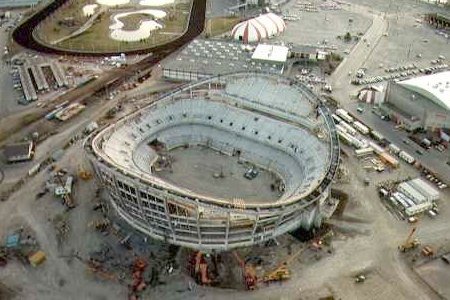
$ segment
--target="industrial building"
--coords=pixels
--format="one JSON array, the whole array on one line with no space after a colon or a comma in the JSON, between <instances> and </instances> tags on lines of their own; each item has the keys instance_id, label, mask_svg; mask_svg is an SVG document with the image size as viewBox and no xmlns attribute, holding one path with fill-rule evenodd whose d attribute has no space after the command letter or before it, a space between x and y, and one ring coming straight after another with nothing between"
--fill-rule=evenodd
<instances>
[{"instance_id":1,"label":"industrial building","mask_svg":"<svg viewBox=\"0 0 450 300\"><path fill-rule=\"evenodd\" d=\"M10 163L20 162L24 161L31 160L34 154L34 143L30 141L29 142L25 142L7 145L4 149L4 156L7 162Z\"/></svg>"},{"instance_id":2,"label":"industrial building","mask_svg":"<svg viewBox=\"0 0 450 300\"><path fill-rule=\"evenodd\" d=\"M277 69L280 69L282 73L287 60L289 49L287 46L274 45L258 44L258 45L252 55L252 62L259 62L264 64L268 64L273 66L276 65Z\"/></svg>"},{"instance_id":3,"label":"industrial building","mask_svg":"<svg viewBox=\"0 0 450 300\"><path fill-rule=\"evenodd\" d=\"M400 183L397 188L398 192L394 193L392 197L402 206L404 207L406 215L411 216L415 215L422 212L426 211L432 208L433 202L439 199L439 192L424 180L420 178L415 179L411 180Z\"/></svg>"},{"instance_id":4,"label":"industrial building","mask_svg":"<svg viewBox=\"0 0 450 300\"><path fill-rule=\"evenodd\" d=\"M39 0L0 0L0 8L17 8L30 7L34 6L39 3Z\"/></svg>"},{"instance_id":5,"label":"industrial building","mask_svg":"<svg viewBox=\"0 0 450 300\"><path fill-rule=\"evenodd\" d=\"M203 250L224 250L261 243L299 227L310 229L320 225L324 219L330 216L329 187L338 167L340 149L332 115L319 98L301 83L276 75L243 72L217 76L190 84L166 94L160 99L99 132L86 142L85 149L99 179L108 191L112 205L123 219L137 229L153 237L178 245ZM185 164L192 160L195 154L201 160L187 168ZM244 164L250 167L246 171L230 172L228 168L243 168ZM242 193L245 186L255 187L248 196ZM189 157L172 159L175 154L189 153ZM215 165L216 172L210 172L217 160L222 160L224 164ZM263 183L264 177L261 173L269 173L269 182ZM213 159L207 159L210 152L216 153Z\"/></svg>"},{"instance_id":6,"label":"industrial building","mask_svg":"<svg viewBox=\"0 0 450 300\"><path fill-rule=\"evenodd\" d=\"M442 128L450 128L450 71L443 72L419 77L397 82L389 82L387 86L385 101L382 107L396 123L403 124L407 130L413 130L420 128L435 130Z\"/></svg>"},{"instance_id":7,"label":"industrial building","mask_svg":"<svg viewBox=\"0 0 450 300\"><path fill-rule=\"evenodd\" d=\"M259 16L255 18L249 19L238 24L234 26L231 32L232 37L234 40L242 42L246 44L249 43L257 43L265 39L280 35L286 29L286 25L282 18L277 15L273 13L268 13Z\"/></svg>"},{"instance_id":8,"label":"industrial building","mask_svg":"<svg viewBox=\"0 0 450 300\"><path fill-rule=\"evenodd\" d=\"M326 57L330 55L330 51L326 48L318 46L308 45L297 45L293 44L290 48L290 53L291 57L301 60L308 61L326 60Z\"/></svg>"},{"instance_id":9,"label":"industrial building","mask_svg":"<svg viewBox=\"0 0 450 300\"><path fill-rule=\"evenodd\" d=\"M248 45L243 45L239 42L218 40L202 39L195 39L186 47L173 59L163 63L163 74L164 78L172 80L178 80L193 81L221 74L244 71L255 71L268 73L281 74L284 69L287 54L286 52L287 48L282 46L272 46L266 45L261 47L259 53L265 52L266 57L255 56L256 59L252 59L257 47ZM271 52L270 58L266 55ZM273 49L270 51L264 51L269 49ZM280 50L280 53L276 51Z\"/></svg>"}]
</instances>

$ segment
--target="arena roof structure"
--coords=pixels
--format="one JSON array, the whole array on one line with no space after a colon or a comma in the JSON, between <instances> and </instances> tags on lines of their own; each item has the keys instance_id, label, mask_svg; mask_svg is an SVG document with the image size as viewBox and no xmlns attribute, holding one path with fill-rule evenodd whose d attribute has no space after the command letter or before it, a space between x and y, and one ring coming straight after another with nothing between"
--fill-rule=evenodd
<instances>
[{"instance_id":1,"label":"arena roof structure","mask_svg":"<svg viewBox=\"0 0 450 300\"><path fill-rule=\"evenodd\" d=\"M423 76L410 79L398 82L398 84L418 93L419 94L429 99L436 104L450 111L450 70L445 72L437 73L430 75Z\"/></svg>"},{"instance_id":2,"label":"arena roof structure","mask_svg":"<svg viewBox=\"0 0 450 300\"><path fill-rule=\"evenodd\" d=\"M281 33L285 31L286 25L282 18L277 15L273 13L267 13L251 19L242 22L236 25L232 30L232 37L236 40L242 41L244 43L253 43L258 42L264 39L279 35Z\"/></svg>"}]
</instances>

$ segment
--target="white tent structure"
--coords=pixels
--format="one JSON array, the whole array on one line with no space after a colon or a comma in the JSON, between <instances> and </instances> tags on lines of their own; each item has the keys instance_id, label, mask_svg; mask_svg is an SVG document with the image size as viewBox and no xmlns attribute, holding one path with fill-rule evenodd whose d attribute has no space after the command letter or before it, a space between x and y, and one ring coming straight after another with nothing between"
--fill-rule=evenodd
<instances>
[{"instance_id":1,"label":"white tent structure","mask_svg":"<svg viewBox=\"0 0 450 300\"><path fill-rule=\"evenodd\" d=\"M236 25L232 30L232 35L233 39L241 41L244 43L253 43L261 41L263 39L269 38L280 34L286 29L286 25L282 18L277 15L273 13L267 13L251 19L242 22Z\"/></svg>"}]
</instances>

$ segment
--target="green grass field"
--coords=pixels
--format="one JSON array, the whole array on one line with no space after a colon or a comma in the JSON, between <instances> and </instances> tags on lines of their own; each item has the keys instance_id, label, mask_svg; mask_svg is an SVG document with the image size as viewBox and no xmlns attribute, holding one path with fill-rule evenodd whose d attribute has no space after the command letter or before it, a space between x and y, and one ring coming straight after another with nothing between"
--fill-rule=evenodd
<instances>
[{"instance_id":1,"label":"green grass field","mask_svg":"<svg viewBox=\"0 0 450 300\"><path fill-rule=\"evenodd\" d=\"M150 37L142 41L134 42L123 42L114 40L110 38L110 31L109 27L113 16L118 13L149 8L145 6L133 5L120 6L120 9L112 8L101 14L90 28L80 35L68 39L54 45L53 46L64 49L99 52L122 52L143 49L166 43L180 36L187 28L191 3L179 3L174 6L168 6L163 9L169 15L161 21L165 27L160 30L154 31ZM96 3L92 0L85 0L83 1L74 1L63 7L52 16L45 20L35 31L35 36L45 43L50 43L72 33L84 24L89 19L82 14L82 7L87 4ZM121 18L121 20L125 25L124 29L131 30L138 27L140 21L150 19L150 16L140 15ZM67 17L75 26L71 27L67 27Z\"/></svg>"},{"instance_id":2,"label":"green grass field","mask_svg":"<svg viewBox=\"0 0 450 300\"><path fill-rule=\"evenodd\" d=\"M222 34L231 30L235 25L239 23L241 19L238 17L217 17L211 19L207 21L205 35L209 37L213 37Z\"/></svg>"}]
</instances>

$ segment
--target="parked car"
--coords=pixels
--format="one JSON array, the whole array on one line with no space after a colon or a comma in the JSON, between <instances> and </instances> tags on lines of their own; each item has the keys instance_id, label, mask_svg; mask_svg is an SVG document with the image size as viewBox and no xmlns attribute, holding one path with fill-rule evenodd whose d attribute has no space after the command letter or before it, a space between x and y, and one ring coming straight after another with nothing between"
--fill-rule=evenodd
<instances>
[{"instance_id":1,"label":"parked car","mask_svg":"<svg viewBox=\"0 0 450 300\"><path fill-rule=\"evenodd\" d=\"M244 177L247 179L251 180L257 177L259 173L259 172L256 168L252 167L253 168L250 168L245 172Z\"/></svg>"}]
</instances>

